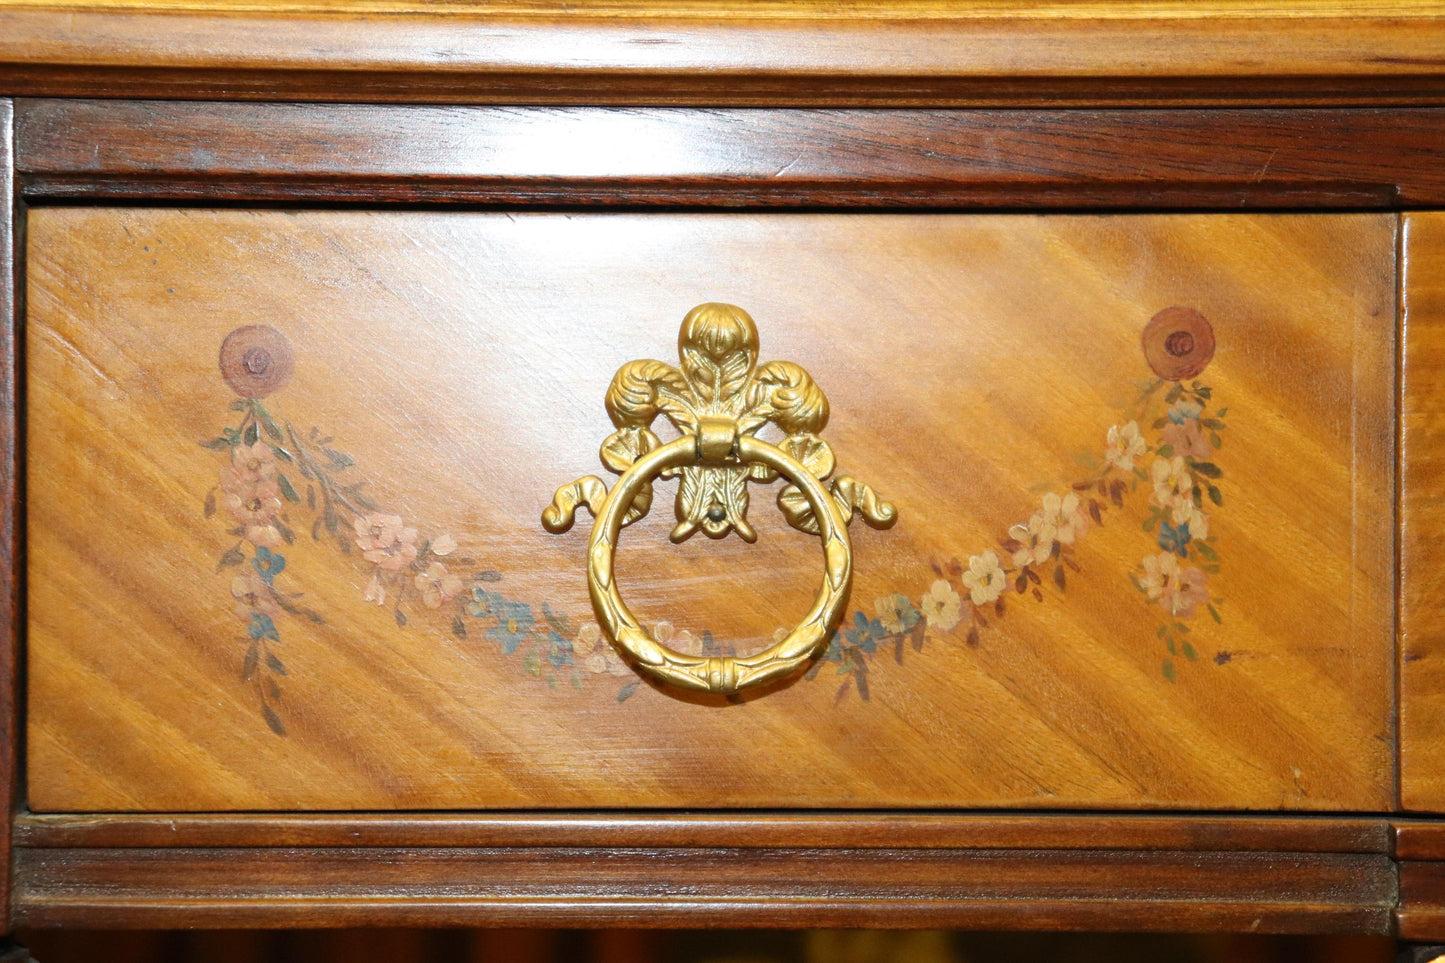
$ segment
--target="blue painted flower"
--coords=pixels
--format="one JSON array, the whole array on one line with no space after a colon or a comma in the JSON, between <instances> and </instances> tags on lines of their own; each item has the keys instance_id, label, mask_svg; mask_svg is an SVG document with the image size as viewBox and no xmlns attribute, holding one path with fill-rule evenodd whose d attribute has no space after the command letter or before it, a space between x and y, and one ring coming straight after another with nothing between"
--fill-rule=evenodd
<instances>
[{"instance_id":1,"label":"blue painted flower","mask_svg":"<svg viewBox=\"0 0 1445 963\"><path fill-rule=\"evenodd\" d=\"M250 622L248 626L248 635L252 640L269 639L273 641L279 641L279 634L270 615L259 612L252 612Z\"/></svg>"},{"instance_id":2,"label":"blue painted flower","mask_svg":"<svg viewBox=\"0 0 1445 963\"><path fill-rule=\"evenodd\" d=\"M573 664L573 649L572 642L553 631L549 631L547 637L549 645L548 660L556 669L564 666Z\"/></svg>"},{"instance_id":3,"label":"blue painted flower","mask_svg":"<svg viewBox=\"0 0 1445 963\"><path fill-rule=\"evenodd\" d=\"M472 591L472 600L468 602L466 607L469 614L474 617L479 618L491 615L503 601L502 595L492 592L480 585L476 585Z\"/></svg>"},{"instance_id":4,"label":"blue painted flower","mask_svg":"<svg viewBox=\"0 0 1445 963\"><path fill-rule=\"evenodd\" d=\"M1188 544L1191 540L1191 535L1188 523L1173 527L1166 521L1161 523L1158 539L1158 544L1161 549L1174 553L1183 558L1188 556Z\"/></svg>"},{"instance_id":5,"label":"blue painted flower","mask_svg":"<svg viewBox=\"0 0 1445 963\"><path fill-rule=\"evenodd\" d=\"M856 611L854 618L854 625L845 630L846 637L849 642L867 654L872 654L876 649L876 643L885 633L881 621L877 619L870 619L861 611Z\"/></svg>"},{"instance_id":6,"label":"blue painted flower","mask_svg":"<svg viewBox=\"0 0 1445 963\"><path fill-rule=\"evenodd\" d=\"M286 565L286 560L284 556L273 552L264 546L258 546L252 564L258 574L267 585L271 585L276 575L283 571Z\"/></svg>"},{"instance_id":7,"label":"blue painted flower","mask_svg":"<svg viewBox=\"0 0 1445 963\"><path fill-rule=\"evenodd\" d=\"M492 612L498 619L498 625L488 631L485 636L500 645L503 653L508 655L512 654L531 632L535 621L530 605L499 599Z\"/></svg>"},{"instance_id":8,"label":"blue painted flower","mask_svg":"<svg viewBox=\"0 0 1445 963\"><path fill-rule=\"evenodd\" d=\"M831 634L828 647L822 659L829 662L838 663L842 661L843 655L842 634L836 631Z\"/></svg>"}]
</instances>

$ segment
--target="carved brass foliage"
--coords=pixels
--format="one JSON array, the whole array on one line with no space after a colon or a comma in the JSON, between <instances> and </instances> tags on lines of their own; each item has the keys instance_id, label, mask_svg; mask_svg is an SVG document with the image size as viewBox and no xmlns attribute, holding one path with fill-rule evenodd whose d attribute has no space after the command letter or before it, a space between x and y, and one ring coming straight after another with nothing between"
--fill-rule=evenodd
<instances>
[{"instance_id":1,"label":"carved brass foliage","mask_svg":"<svg viewBox=\"0 0 1445 963\"><path fill-rule=\"evenodd\" d=\"M828 442L819 436L830 416L825 392L800 365L782 360L757 365L759 339L755 323L743 309L728 304L702 303L687 314L679 334L679 366L653 360L626 362L613 377L604 402L616 429L602 444L600 453L603 464L618 475L662 443L650 427L662 415L683 435L697 435L701 418L727 418L735 424L738 434L753 436L770 421L785 433L778 446L822 481L830 479L836 459ZM771 482L778 473L763 464L691 465L665 471L661 477L682 476L675 503L676 524L669 537L679 543L698 531L717 539L734 532L751 543L757 534L746 518L749 505L748 481ZM885 527L895 519L894 507L879 499L870 487L848 475L834 477L828 487L846 520L856 512L874 526ZM572 525L577 507L586 504L595 515L606 490L599 478L590 475L560 489L542 521L550 532L564 532ZM818 521L799 487L789 483L779 493L778 504L792 526L810 534L819 534ZM644 485L625 516L624 526L644 517L652 506L652 485Z\"/></svg>"},{"instance_id":2,"label":"carved brass foliage","mask_svg":"<svg viewBox=\"0 0 1445 963\"><path fill-rule=\"evenodd\" d=\"M596 516L588 551L589 592L601 627L640 673L664 683L724 694L786 676L826 649L829 630L845 601L851 583L852 561L847 525L856 512L880 528L895 520L896 510L856 478L840 475L825 485L836 464L830 445L818 435L829 419L826 395L802 367L787 361L757 364L758 336L754 322L742 308L712 302L695 307L684 320L679 337L679 367L652 360L632 361L617 370L605 401L616 430L601 445L602 463L622 476L610 495L600 479L589 475L559 489L543 515L543 525L553 533L568 530L583 504ZM680 477L671 540L681 542L700 530L713 539L735 532L749 543L757 537L747 518L749 481L770 482L782 474L787 481L777 500L790 525L823 539L824 579L812 609L788 635L760 653L745 657L695 656L673 651L649 636L624 603L613 576L613 560L620 528L644 516L652 506L654 478ZM664 444L651 429L658 416L666 417L683 437ZM755 437L770 422L785 434L776 446Z\"/></svg>"}]
</instances>

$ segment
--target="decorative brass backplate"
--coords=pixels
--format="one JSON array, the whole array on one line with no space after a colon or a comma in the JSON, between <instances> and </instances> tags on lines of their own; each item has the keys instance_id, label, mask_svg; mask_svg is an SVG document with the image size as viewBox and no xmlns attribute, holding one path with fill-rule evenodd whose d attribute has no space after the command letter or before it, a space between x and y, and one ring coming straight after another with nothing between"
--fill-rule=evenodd
<instances>
[{"instance_id":1,"label":"decorative brass backplate","mask_svg":"<svg viewBox=\"0 0 1445 963\"><path fill-rule=\"evenodd\" d=\"M818 435L830 415L826 396L802 366L779 360L757 366L758 336L754 321L740 307L707 302L687 313L679 335L680 367L653 360L628 361L615 374L605 399L616 429L601 445L601 459L608 468L623 475L610 495L601 479L589 475L559 489L541 518L546 529L558 534L570 528L582 504L596 516L589 548L589 585L596 615L609 637L644 675L693 689L725 693L787 675L821 652L851 583L851 550L846 528L855 512L877 528L892 525L897 512L868 486L846 475L824 484L836 465L831 447ZM671 540L681 542L700 530L713 539L735 532L749 543L757 537L747 518L749 481L771 482L781 474L788 480L777 502L791 526L823 538L826 577L810 612L789 636L757 655L740 658L692 656L670 650L649 637L621 599L612 576L612 560L620 529L646 515L652 505L654 479L681 476ZM650 428L659 415L665 416L683 436L665 445ZM754 437L770 421L786 434L777 446Z\"/></svg>"}]
</instances>

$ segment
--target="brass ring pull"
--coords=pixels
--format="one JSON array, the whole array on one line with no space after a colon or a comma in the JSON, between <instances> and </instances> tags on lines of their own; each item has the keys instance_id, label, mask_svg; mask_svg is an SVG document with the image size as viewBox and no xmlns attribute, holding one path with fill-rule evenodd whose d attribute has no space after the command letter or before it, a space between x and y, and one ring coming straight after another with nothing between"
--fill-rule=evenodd
<instances>
[{"instance_id":1,"label":"brass ring pull","mask_svg":"<svg viewBox=\"0 0 1445 963\"><path fill-rule=\"evenodd\" d=\"M589 475L559 489L541 518L546 529L559 534L572 526L578 507L586 505L596 517L589 544L588 579L594 610L606 635L640 673L657 681L723 695L786 676L823 652L852 582L852 551L846 528L855 512L877 527L889 526L897 511L859 480L842 474L826 482L835 467L831 446L818 435L828 420L828 399L805 370L787 361L757 365L758 334L751 318L740 307L713 303L696 306L684 320L679 337L680 367L649 360L628 362L616 372L605 401L616 429L601 445L602 462L622 476L610 494L601 480ZM679 542L700 531L714 539L735 533L749 542L758 537L747 521L748 482L771 482L780 475L786 480L777 502L791 526L822 538L825 576L812 608L793 632L761 653L744 657L693 656L671 650L649 636L621 598L614 576L614 556L621 529L648 514L656 478L680 477L672 541ZM649 427L659 415L666 417L683 436L664 444ZM755 438L755 433L771 422L785 434L777 446Z\"/></svg>"},{"instance_id":2,"label":"brass ring pull","mask_svg":"<svg viewBox=\"0 0 1445 963\"><path fill-rule=\"evenodd\" d=\"M657 642L644 630L621 597L613 573L614 554L626 511L642 488L667 469L689 465L708 465L701 436L680 438L650 451L625 471L604 502L592 530L589 546L588 583L594 608L607 635L629 655L640 673L682 687L726 694L790 674L825 648L829 629L846 600L852 577L852 556L846 522L830 493L801 463L776 446L749 436L736 436L736 465L764 464L801 489L820 524L825 575L814 602L804 619L788 636L758 654L746 657L692 656L671 649Z\"/></svg>"}]
</instances>

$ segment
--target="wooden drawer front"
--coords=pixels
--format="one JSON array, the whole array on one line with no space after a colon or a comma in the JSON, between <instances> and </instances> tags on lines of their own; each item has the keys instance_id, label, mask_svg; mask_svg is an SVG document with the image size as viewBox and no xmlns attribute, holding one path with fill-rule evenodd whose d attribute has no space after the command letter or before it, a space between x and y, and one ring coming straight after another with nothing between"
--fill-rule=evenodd
<instances>
[{"instance_id":1,"label":"wooden drawer front","mask_svg":"<svg viewBox=\"0 0 1445 963\"><path fill-rule=\"evenodd\" d=\"M1387 215L1034 217L882 214L504 214L41 207L29 212L27 269L28 794L35 811L604 807L1149 807L1382 810L1393 807L1392 493L1396 218ZM601 402L614 369L634 357L674 362L679 320L696 302L738 303L758 321L762 359L798 361L828 394L838 468L868 482L900 509L892 531L853 526L854 588L836 640L812 672L755 699L684 698L643 685L597 636L586 587L586 526L558 538L538 524L555 486L599 469L596 446L613 429ZM670 544L672 483L661 484L651 516L626 531L616 577L642 620L678 648L756 651L803 614L822 574L817 542L785 526L766 487L752 485L753 546L734 538ZM232 337L229 377L263 398L238 399L216 362L228 334ZM259 447L248 462L231 442L254 423Z\"/></svg>"}]
</instances>

